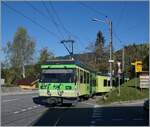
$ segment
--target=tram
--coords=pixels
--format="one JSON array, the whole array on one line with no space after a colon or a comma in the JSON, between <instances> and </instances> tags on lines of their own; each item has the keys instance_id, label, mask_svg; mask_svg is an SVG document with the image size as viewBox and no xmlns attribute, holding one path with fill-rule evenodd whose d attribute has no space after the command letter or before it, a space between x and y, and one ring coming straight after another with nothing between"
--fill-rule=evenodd
<instances>
[{"instance_id":1,"label":"tram","mask_svg":"<svg viewBox=\"0 0 150 127\"><path fill-rule=\"evenodd\" d=\"M39 97L46 98L50 102L55 101L52 103L64 103L65 101L73 103L83 99L87 99L91 97L100 93L106 93L110 91L113 87L117 86L117 77L112 77L112 86L110 86L110 76L107 74L98 73L98 72L91 70L91 68L84 64L79 61L73 60L51 60L41 65L42 72L39 81L39 86L38 84L39 90Z\"/></svg>"},{"instance_id":2,"label":"tram","mask_svg":"<svg viewBox=\"0 0 150 127\"><path fill-rule=\"evenodd\" d=\"M63 103L65 101L63 100L77 101L84 98L88 98L92 96L96 93L96 72L95 72L91 70L84 64L78 61L72 60L50 60L52 61L47 61L47 62L41 65L42 72L39 81L39 96L42 97L46 97L51 99L53 98L57 104L57 102Z\"/></svg>"}]
</instances>

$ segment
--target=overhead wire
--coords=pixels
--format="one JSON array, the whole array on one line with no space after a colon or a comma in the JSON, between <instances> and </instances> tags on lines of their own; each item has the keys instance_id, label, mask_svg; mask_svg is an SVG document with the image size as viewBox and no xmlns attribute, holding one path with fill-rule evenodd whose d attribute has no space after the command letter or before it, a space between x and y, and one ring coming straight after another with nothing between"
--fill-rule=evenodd
<instances>
[{"instance_id":1,"label":"overhead wire","mask_svg":"<svg viewBox=\"0 0 150 127\"><path fill-rule=\"evenodd\" d=\"M46 5L44 1L42 1L42 3L48 15L50 20L51 20L55 27L60 36L60 37L64 38L62 33L59 28L59 26L56 20L55 21L55 17L52 16L54 15L52 15L50 10L49 9Z\"/></svg>"},{"instance_id":2,"label":"overhead wire","mask_svg":"<svg viewBox=\"0 0 150 127\"><path fill-rule=\"evenodd\" d=\"M95 13L96 13L105 17L106 20L108 18L110 21L110 17L108 17L108 15L90 6L80 1L79 0L80 5L81 5L86 8L90 10ZM123 42L117 35L113 27L113 33L111 33L115 36L119 43L121 43L124 47ZM123 12L123 11L122 10L122 12ZM119 16L119 18L120 18L120 17Z\"/></svg>"},{"instance_id":3,"label":"overhead wire","mask_svg":"<svg viewBox=\"0 0 150 127\"><path fill-rule=\"evenodd\" d=\"M31 4L30 1L25 0L26 4L28 4L34 11L35 9L35 13L36 12L42 16L47 19L48 18L50 18L46 15L44 14L46 13L44 13Z\"/></svg>"},{"instance_id":4,"label":"overhead wire","mask_svg":"<svg viewBox=\"0 0 150 127\"><path fill-rule=\"evenodd\" d=\"M86 4L80 1L78 1L80 5L81 5L86 8L87 8L92 11L105 17L107 16L109 16L104 13L100 11L99 11L96 9L90 6L89 6Z\"/></svg>"},{"instance_id":5,"label":"overhead wire","mask_svg":"<svg viewBox=\"0 0 150 127\"><path fill-rule=\"evenodd\" d=\"M79 44L82 46L81 44L82 42L78 36L68 30L64 24L61 20L60 17L53 4L52 1L49 1L49 5L51 6L52 11L53 11L60 26L66 35L68 35L69 39L71 39L71 37L72 37L77 40L78 40Z\"/></svg>"},{"instance_id":6,"label":"overhead wire","mask_svg":"<svg viewBox=\"0 0 150 127\"><path fill-rule=\"evenodd\" d=\"M71 34L71 32L66 29L66 28L60 19L58 14L53 5L51 1L49 1L49 5L50 5L53 12L54 12L57 19L57 20L62 27L62 28L65 32L66 33Z\"/></svg>"},{"instance_id":7,"label":"overhead wire","mask_svg":"<svg viewBox=\"0 0 150 127\"><path fill-rule=\"evenodd\" d=\"M124 14L125 10L125 6L123 1L123 5L122 3L120 14L117 20L116 21L117 27L116 25L117 29L120 25L123 18L122 18Z\"/></svg>"},{"instance_id":8,"label":"overhead wire","mask_svg":"<svg viewBox=\"0 0 150 127\"><path fill-rule=\"evenodd\" d=\"M76 35L75 35L66 28L64 24L61 20L60 17L53 4L52 1L49 1L49 3L53 11L54 12L57 19L62 28L67 35L68 33L68 35L73 37L77 39L78 40L80 40L78 36Z\"/></svg>"},{"instance_id":9,"label":"overhead wire","mask_svg":"<svg viewBox=\"0 0 150 127\"><path fill-rule=\"evenodd\" d=\"M10 6L4 2L1 3L3 4L8 7L8 8L12 10L18 14L22 16L30 21L34 24L38 26L50 34L60 39L60 37L55 33L46 28L46 27L35 21L31 18L27 16L23 13L14 8Z\"/></svg>"}]
</instances>

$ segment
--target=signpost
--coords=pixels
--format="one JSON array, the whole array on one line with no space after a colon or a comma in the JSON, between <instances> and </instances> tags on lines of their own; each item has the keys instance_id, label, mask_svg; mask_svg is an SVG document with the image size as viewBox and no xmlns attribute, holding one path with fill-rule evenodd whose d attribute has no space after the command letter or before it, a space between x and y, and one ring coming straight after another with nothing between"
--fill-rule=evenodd
<instances>
[{"instance_id":1,"label":"signpost","mask_svg":"<svg viewBox=\"0 0 150 127\"><path fill-rule=\"evenodd\" d=\"M133 63L130 64L135 66L135 68L136 78L138 75L137 74L141 72L142 72L142 61L137 61L137 60ZM137 87L137 82L135 82L135 87Z\"/></svg>"},{"instance_id":2,"label":"signpost","mask_svg":"<svg viewBox=\"0 0 150 127\"><path fill-rule=\"evenodd\" d=\"M135 66L135 72L137 73L142 72L142 61L135 61L134 63L130 63Z\"/></svg>"},{"instance_id":3,"label":"signpost","mask_svg":"<svg viewBox=\"0 0 150 127\"><path fill-rule=\"evenodd\" d=\"M121 71L121 62L118 61L117 63L118 67L118 72L119 84L119 94L118 94L120 97L120 76L122 72Z\"/></svg>"},{"instance_id":4,"label":"signpost","mask_svg":"<svg viewBox=\"0 0 150 127\"><path fill-rule=\"evenodd\" d=\"M143 71L142 73L141 71L140 78L140 84L141 92L143 88L149 88L149 73L145 71Z\"/></svg>"}]
</instances>

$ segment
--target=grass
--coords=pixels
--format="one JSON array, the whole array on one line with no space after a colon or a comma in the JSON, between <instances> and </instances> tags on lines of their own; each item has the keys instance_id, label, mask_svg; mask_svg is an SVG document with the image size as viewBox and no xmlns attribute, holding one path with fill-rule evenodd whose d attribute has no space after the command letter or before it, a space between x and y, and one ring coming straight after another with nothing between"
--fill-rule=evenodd
<instances>
[{"instance_id":1,"label":"grass","mask_svg":"<svg viewBox=\"0 0 150 127\"><path fill-rule=\"evenodd\" d=\"M115 102L124 101L128 101L135 100L144 99L149 97L149 89L144 89L141 91L142 90L138 87L136 86L139 86L139 79L135 78L137 79L133 79L121 85L120 89L121 93L120 91L120 97L118 94L118 87L114 89L110 92L104 95L103 98L102 98L98 100L97 101L98 104L109 104ZM138 85L135 85L136 84Z\"/></svg>"}]
</instances>

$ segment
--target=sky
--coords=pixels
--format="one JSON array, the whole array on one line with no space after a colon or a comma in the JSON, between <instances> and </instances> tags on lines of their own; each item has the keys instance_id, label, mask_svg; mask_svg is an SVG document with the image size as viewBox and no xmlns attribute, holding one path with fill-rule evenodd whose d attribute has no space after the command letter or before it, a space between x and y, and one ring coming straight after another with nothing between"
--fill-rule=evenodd
<instances>
[{"instance_id":1,"label":"sky","mask_svg":"<svg viewBox=\"0 0 150 127\"><path fill-rule=\"evenodd\" d=\"M12 42L16 31L19 26L25 27L30 37L34 38L36 42L36 55L37 57L41 48L47 47L57 56L63 56L69 54L60 42L61 40L70 38L75 40L74 49L74 53L81 53L86 51L86 47L92 42L95 42L97 33L100 29L104 35L106 47L109 43L109 29L108 25L102 22L93 22L92 19L96 18L100 20L105 20L107 15L112 22L113 34L113 47L115 50L122 49L123 45L127 45L135 43L137 44L142 43L149 42L149 3L145 1L126 1L108 2L98 1L94 2L90 1L86 2L69 1L65 2L59 1L21 1L15 2L6 1L1 4L2 43L2 47L5 47L8 41ZM4 58L4 54L2 57Z\"/></svg>"}]
</instances>

